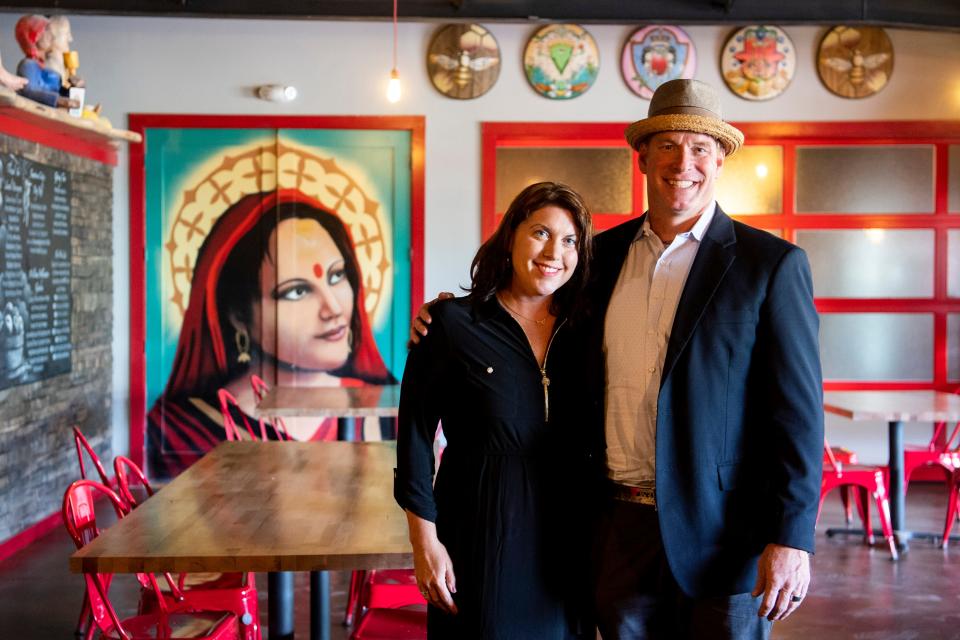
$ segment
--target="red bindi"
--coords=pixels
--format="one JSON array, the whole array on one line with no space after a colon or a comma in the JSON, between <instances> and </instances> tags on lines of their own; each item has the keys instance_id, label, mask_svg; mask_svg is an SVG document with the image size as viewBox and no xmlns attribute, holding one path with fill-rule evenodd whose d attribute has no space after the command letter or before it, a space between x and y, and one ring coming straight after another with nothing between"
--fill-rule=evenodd
<instances>
[{"instance_id":1,"label":"red bindi","mask_svg":"<svg viewBox=\"0 0 960 640\"><path fill-rule=\"evenodd\" d=\"M324 272L323 267L319 264L314 263L313 267L313 271L316 277L318 278L322 278Z\"/></svg>"}]
</instances>

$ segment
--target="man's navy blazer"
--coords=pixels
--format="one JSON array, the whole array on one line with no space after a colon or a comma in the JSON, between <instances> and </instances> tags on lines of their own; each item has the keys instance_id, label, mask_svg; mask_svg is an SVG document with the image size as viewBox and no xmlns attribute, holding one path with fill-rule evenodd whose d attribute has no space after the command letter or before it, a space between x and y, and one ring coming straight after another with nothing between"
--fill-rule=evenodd
<instances>
[{"instance_id":1,"label":"man's navy blazer","mask_svg":"<svg viewBox=\"0 0 960 640\"><path fill-rule=\"evenodd\" d=\"M656 494L661 536L672 573L683 591L693 597L749 592L755 585L758 556L769 542L813 552L822 468L823 426L822 383L818 344L818 316L814 307L810 269L804 250L768 233L732 220L718 208L695 257L677 308L662 373L656 429ZM590 293L593 318L589 348L595 399L604 399L603 329L607 306L630 247L643 222L642 216L597 235ZM603 424L604 401L593 402L592 424Z\"/></svg>"}]
</instances>

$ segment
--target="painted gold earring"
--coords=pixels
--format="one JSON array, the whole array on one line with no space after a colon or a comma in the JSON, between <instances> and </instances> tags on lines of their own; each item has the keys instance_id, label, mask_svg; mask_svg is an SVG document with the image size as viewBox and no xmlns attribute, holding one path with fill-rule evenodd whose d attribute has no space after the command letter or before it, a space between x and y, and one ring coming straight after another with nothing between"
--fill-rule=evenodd
<instances>
[{"instance_id":1,"label":"painted gold earring","mask_svg":"<svg viewBox=\"0 0 960 640\"><path fill-rule=\"evenodd\" d=\"M251 358L249 351L250 347L250 338L245 328L236 329L235 336L235 341L238 353L237 362L241 364L245 364L250 362Z\"/></svg>"}]
</instances>

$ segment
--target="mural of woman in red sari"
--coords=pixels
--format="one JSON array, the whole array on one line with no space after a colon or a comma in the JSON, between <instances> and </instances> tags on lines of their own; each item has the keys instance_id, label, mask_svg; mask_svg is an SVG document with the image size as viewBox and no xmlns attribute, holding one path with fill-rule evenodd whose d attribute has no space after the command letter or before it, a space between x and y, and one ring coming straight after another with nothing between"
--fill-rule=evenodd
<instances>
[{"instance_id":1,"label":"mural of woman in red sari","mask_svg":"<svg viewBox=\"0 0 960 640\"><path fill-rule=\"evenodd\" d=\"M148 414L148 455L153 476L175 475L226 437L216 393L223 387L238 399L239 409L249 417L256 405L249 378L254 373L275 384L293 386L346 386L395 383L375 344L363 304L362 280L351 237L339 218L299 191L289 189L247 195L228 208L212 227L197 256L189 299L170 376L164 391ZM337 421L304 418L286 421L288 435L294 439L336 439ZM271 440L281 437L268 423L267 434Z\"/></svg>"}]
</instances>

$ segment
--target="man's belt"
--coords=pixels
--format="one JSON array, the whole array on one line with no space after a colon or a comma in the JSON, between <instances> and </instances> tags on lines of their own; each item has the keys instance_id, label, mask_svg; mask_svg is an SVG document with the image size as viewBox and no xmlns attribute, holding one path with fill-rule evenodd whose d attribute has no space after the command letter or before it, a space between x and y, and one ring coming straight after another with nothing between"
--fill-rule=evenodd
<instances>
[{"instance_id":1,"label":"man's belt","mask_svg":"<svg viewBox=\"0 0 960 640\"><path fill-rule=\"evenodd\" d=\"M651 486L636 487L621 484L611 481L610 485L612 492L612 496L616 500L635 503L650 506L656 506L655 487Z\"/></svg>"}]
</instances>

